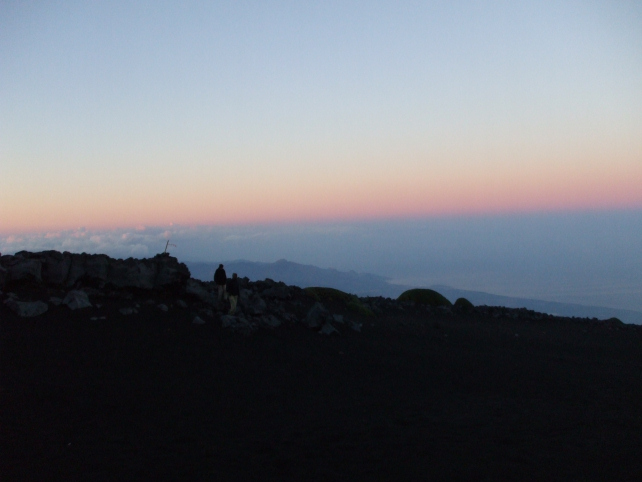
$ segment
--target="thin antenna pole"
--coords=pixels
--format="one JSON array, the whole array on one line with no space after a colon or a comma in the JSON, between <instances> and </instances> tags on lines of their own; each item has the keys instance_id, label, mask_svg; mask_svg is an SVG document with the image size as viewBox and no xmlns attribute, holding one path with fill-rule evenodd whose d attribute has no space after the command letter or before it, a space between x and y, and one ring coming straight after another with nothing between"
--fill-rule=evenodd
<instances>
[{"instance_id":1,"label":"thin antenna pole","mask_svg":"<svg viewBox=\"0 0 642 482\"><path fill-rule=\"evenodd\" d=\"M174 244L170 244L170 240L167 240L166 246L164 251L163 254L167 254L167 250L169 246L176 247L176 245Z\"/></svg>"}]
</instances>

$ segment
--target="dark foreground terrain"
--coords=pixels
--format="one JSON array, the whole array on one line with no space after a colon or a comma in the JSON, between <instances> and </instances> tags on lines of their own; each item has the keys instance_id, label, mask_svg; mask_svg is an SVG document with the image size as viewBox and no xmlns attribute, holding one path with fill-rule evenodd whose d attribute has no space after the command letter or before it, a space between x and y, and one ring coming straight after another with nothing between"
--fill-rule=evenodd
<instances>
[{"instance_id":1,"label":"dark foreground terrain","mask_svg":"<svg viewBox=\"0 0 642 482\"><path fill-rule=\"evenodd\" d=\"M363 323L362 332L347 330L326 336L297 324L286 324L275 329L262 328L248 336L223 329L216 316L197 326L190 308L179 309L173 300L160 300L170 307L165 313L144 299L104 301L101 306L74 311L60 305L35 318L22 318L0 305L0 480L330 480L640 480L642 476L642 332L634 326L582 321L519 320L475 314L439 314L407 306L373 316L345 311L345 315ZM139 314L124 316L117 309L139 302Z\"/></svg>"}]
</instances>

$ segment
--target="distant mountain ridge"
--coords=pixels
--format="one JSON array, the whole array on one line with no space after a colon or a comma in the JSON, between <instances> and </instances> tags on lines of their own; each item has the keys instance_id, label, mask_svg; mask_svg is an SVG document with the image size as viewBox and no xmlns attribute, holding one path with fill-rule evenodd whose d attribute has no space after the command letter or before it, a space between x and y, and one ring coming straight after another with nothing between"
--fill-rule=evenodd
<instances>
[{"instance_id":1,"label":"distant mountain ridge","mask_svg":"<svg viewBox=\"0 0 642 482\"><path fill-rule=\"evenodd\" d=\"M369 273L358 273L354 271L344 271L301 264L282 259L272 263L239 260L222 262L229 277L235 272L254 281L263 280L267 278L303 288L313 286L330 287L361 296L379 296L395 298L408 289L426 286L408 286L390 283L389 278ZM526 308L540 312L564 316L586 317L604 319L615 317L626 323L642 324L642 313L637 311L605 307L556 302L498 295L476 291L462 290L443 285L433 285L428 288L437 291L453 302L460 297L464 297L476 305L501 306L512 308ZM193 278L205 281L211 281L219 262L185 262L189 269Z\"/></svg>"},{"instance_id":2,"label":"distant mountain ridge","mask_svg":"<svg viewBox=\"0 0 642 482\"><path fill-rule=\"evenodd\" d=\"M253 281L263 280L267 278L303 288L312 286L321 287L330 287L361 296L380 296L396 298L409 287L388 283L388 278L368 273L358 273L354 271L343 272L335 269L321 268L311 265L305 265L281 259L273 263L255 262L240 260L222 262L229 278L235 271L241 277L247 277ZM214 271L220 263L192 262L186 262L193 278L208 281L213 280Z\"/></svg>"}]
</instances>

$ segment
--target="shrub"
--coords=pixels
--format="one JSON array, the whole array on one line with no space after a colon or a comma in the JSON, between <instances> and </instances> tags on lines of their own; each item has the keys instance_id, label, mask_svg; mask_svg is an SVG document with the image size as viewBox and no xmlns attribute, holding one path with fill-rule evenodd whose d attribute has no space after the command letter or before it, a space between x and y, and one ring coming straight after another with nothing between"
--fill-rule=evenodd
<instances>
[{"instance_id":1,"label":"shrub","mask_svg":"<svg viewBox=\"0 0 642 482\"><path fill-rule=\"evenodd\" d=\"M404 292L398 298L399 301L410 301L421 304L429 305L433 307L444 306L451 307L452 303L442 295L434 290L426 289L412 289Z\"/></svg>"},{"instance_id":2,"label":"shrub","mask_svg":"<svg viewBox=\"0 0 642 482\"><path fill-rule=\"evenodd\" d=\"M472 311L474 309L474 305L468 300L465 298L459 298L455 301L454 306L455 308L461 311L468 312Z\"/></svg>"},{"instance_id":3,"label":"shrub","mask_svg":"<svg viewBox=\"0 0 642 482\"><path fill-rule=\"evenodd\" d=\"M328 302L337 301L343 303L349 310L369 316L373 316L374 314L370 309L366 307L356 295L350 294L333 288L321 287L309 287L304 289L311 297L320 302Z\"/></svg>"}]
</instances>

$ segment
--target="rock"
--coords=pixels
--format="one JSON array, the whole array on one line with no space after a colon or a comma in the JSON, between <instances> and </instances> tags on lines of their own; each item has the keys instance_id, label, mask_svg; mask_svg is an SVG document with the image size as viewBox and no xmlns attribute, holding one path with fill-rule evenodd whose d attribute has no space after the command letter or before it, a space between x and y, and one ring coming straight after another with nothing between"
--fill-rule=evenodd
<instances>
[{"instance_id":1,"label":"rock","mask_svg":"<svg viewBox=\"0 0 642 482\"><path fill-rule=\"evenodd\" d=\"M266 298L274 298L284 300L290 299L291 295L289 287L283 283L278 284L270 287L262 291L261 295Z\"/></svg>"},{"instance_id":2,"label":"rock","mask_svg":"<svg viewBox=\"0 0 642 482\"><path fill-rule=\"evenodd\" d=\"M92 307L87 295L84 291L78 290L69 291L63 300L62 303L68 306L72 310L80 309L85 308Z\"/></svg>"},{"instance_id":3,"label":"rock","mask_svg":"<svg viewBox=\"0 0 642 482\"><path fill-rule=\"evenodd\" d=\"M247 298L243 301L243 305L248 314L255 315L262 315L267 309L267 305L265 301L257 294L253 293L252 295Z\"/></svg>"},{"instance_id":4,"label":"rock","mask_svg":"<svg viewBox=\"0 0 642 482\"><path fill-rule=\"evenodd\" d=\"M329 316L329 312L320 302L316 302L308 312L303 322L304 325L312 329L321 327L325 322Z\"/></svg>"},{"instance_id":5,"label":"rock","mask_svg":"<svg viewBox=\"0 0 642 482\"><path fill-rule=\"evenodd\" d=\"M338 323L344 323L344 319L343 315L335 314L333 314L332 317L333 321L337 322Z\"/></svg>"},{"instance_id":6,"label":"rock","mask_svg":"<svg viewBox=\"0 0 642 482\"><path fill-rule=\"evenodd\" d=\"M239 303L246 305L249 302L250 298L253 294L252 290L241 288L239 291L239 297L238 299Z\"/></svg>"},{"instance_id":7,"label":"rock","mask_svg":"<svg viewBox=\"0 0 642 482\"><path fill-rule=\"evenodd\" d=\"M191 278L186 281L184 290L186 294L192 295L196 297L200 300L214 306L217 304L217 299L215 295L205 287L204 283L200 281Z\"/></svg>"},{"instance_id":8,"label":"rock","mask_svg":"<svg viewBox=\"0 0 642 482\"><path fill-rule=\"evenodd\" d=\"M200 325L205 324L205 321L201 318L198 316L196 316L191 323Z\"/></svg>"},{"instance_id":9,"label":"rock","mask_svg":"<svg viewBox=\"0 0 642 482\"><path fill-rule=\"evenodd\" d=\"M6 284L9 279L9 274L8 270L1 266L0 267L0 290L4 288Z\"/></svg>"},{"instance_id":10,"label":"rock","mask_svg":"<svg viewBox=\"0 0 642 482\"><path fill-rule=\"evenodd\" d=\"M10 281L31 280L39 282L42 281L41 273L42 265L41 260L24 257L22 257L31 254L26 252L20 252L23 256L16 254L10 263L8 268Z\"/></svg>"},{"instance_id":11,"label":"rock","mask_svg":"<svg viewBox=\"0 0 642 482\"><path fill-rule=\"evenodd\" d=\"M70 254L70 266L66 282L65 283L66 286L73 286L80 280L84 277L85 273L85 268L84 263L87 255L83 253L84 254Z\"/></svg>"},{"instance_id":12,"label":"rock","mask_svg":"<svg viewBox=\"0 0 642 482\"><path fill-rule=\"evenodd\" d=\"M107 282L119 288L130 287L148 289L154 288L154 282L156 275L156 266L148 260L136 260L132 258L124 260L113 260L111 266Z\"/></svg>"},{"instance_id":13,"label":"rock","mask_svg":"<svg viewBox=\"0 0 642 482\"><path fill-rule=\"evenodd\" d=\"M238 333L249 335L256 331L257 325L243 318L231 315L223 315L221 318L221 323L223 328L226 328Z\"/></svg>"},{"instance_id":14,"label":"rock","mask_svg":"<svg viewBox=\"0 0 642 482\"><path fill-rule=\"evenodd\" d=\"M45 283L57 286L62 286L67 279L71 265L71 254L67 252L63 253L55 251L47 251L39 254L43 255L42 268L42 278Z\"/></svg>"},{"instance_id":15,"label":"rock","mask_svg":"<svg viewBox=\"0 0 642 482\"><path fill-rule=\"evenodd\" d=\"M184 301L180 299L179 298L176 302L177 305L181 308L187 308L188 306L188 304Z\"/></svg>"},{"instance_id":16,"label":"rock","mask_svg":"<svg viewBox=\"0 0 642 482\"><path fill-rule=\"evenodd\" d=\"M296 315L292 313L286 312L278 314L280 315L278 316L285 321L289 323L294 324L298 322L298 319Z\"/></svg>"},{"instance_id":17,"label":"rock","mask_svg":"<svg viewBox=\"0 0 642 482\"><path fill-rule=\"evenodd\" d=\"M338 330L335 329L330 322L325 322L319 331L319 333L327 335L338 334L339 334Z\"/></svg>"},{"instance_id":18,"label":"rock","mask_svg":"<svg viewBox=\"0 0 642 482\"><path fill-rule=\"evenodd\" d=\"M62 304L63 300L62 298L52 296L49 300L49 303L53 304L54 306L58 306Z\"/></svg>"},{"instance_id":19,"label":"rock","mask_svg":"<svg viewBox=\"0 0 642 482\"><path fill-rule=\"evenodd\" d=\"M282 325L282 321L280 319L273 315L266 315L261 317L259 322L261 326L267 327L272 329L280 327Z\"/></svg>"},{"instance_id":20,"label":"rock","mask_svg":"<svg viewBox=\"0 0 642 482\"><path fill-rule=\"evenodd\" d=\"M32 317L40 315L44 313L48 310L48 304L44 302L40 301L30 302L21 302L16 300L10 297L5 303L9 308L17 314L22 317Z\"/></svg>"},{"instance_id":21,"label":"rock","mask_svg":"<svg viewBox=\"0 0 642 482\"><path fill-rule=\"evenodd\" d=\"M214 312L212 309L206 308L204 308L200 310L200 313L205 316L212 318L214 317Z\"/></svg>"},{"instance_id":22,"label":"rock","mask_svg":"<svg viewBox=\"0 0 642 482\"><path fill-rule=\"evenodd\" d=\"M138 312L133 308L131 307L124 307L119 309L119 312L124 315L130 315Z\"/></svg>"},{"instance_id":23,"label":"rock","mask_svg":"<svg viewBox=\"0 0 642 482\"><path fill-rule=\"evenodd\" d=\"M163 304L160 304L156 306L158 309L164 312L168 312L169 309L167 305Z\"/></svg>"},{"instance_id":24,"label":"rock","mask_svg":"<svg viewBox=\"0 0 642 482\"><path fill-rule=\"evenodd\" d=\"M223 328L229 328L233 326L237 323L237 320L235 316L231 315L225 315L221 316L221 323Z\"/></svg>"},{"instance_id":25,"label":"rock","mask_svg":"<svg viewBox=\"0 0 642 482\"><path fill-rule=\"evenodd\" d=\"M156 272L157 272L154 283L154 288L164 288L183 285L186 281L190 279L190 273L187 267L184 263L179 263L175 257L171 257L166 253L156 255L152 260L156 263Z\"/></svg>"},{"instance_id":26,"label":"rock","mask_svg":"<svg viewBox=\"0 0 642 482\"><path fill-rule=\"evenodd\" d=\"M357 332L361 332L362 326L362 325L363 324L352 321L351 320L348 324L348 325L353 331Z\"/></svg>"},{"instance_id":27,"label":"rock","mask_svg":"<svg viewBox=\"0 0 642 482\"><path fill-rule=\"evenodd\" d=\"M85 271L85 277L89 280L97 282L99 285L103 285L108 279L110 268L110 258L105 255L90 255L86 257L84 265Z\"/></svg>"}]
</instances>

